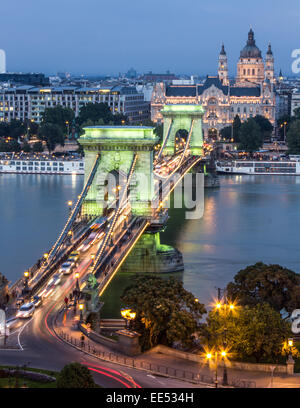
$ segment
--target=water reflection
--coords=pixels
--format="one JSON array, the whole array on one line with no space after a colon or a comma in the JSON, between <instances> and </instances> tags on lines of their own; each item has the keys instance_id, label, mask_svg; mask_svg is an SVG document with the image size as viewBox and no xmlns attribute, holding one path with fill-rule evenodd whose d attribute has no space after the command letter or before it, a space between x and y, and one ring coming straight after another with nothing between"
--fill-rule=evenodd
<instances>
[{"instance_id":1,"label":"water reflection","mask_svg":"<svg viewBox=\"0 0 300 408\"><path fill-rule=\"evenodd\" d=\"M204 303L209 303L216 292L215 287L224 287L239 270L250 264L260 261L280 264L300 273L299 245L300 205L300 178L291 176L223 176L220 189L206 190L204 217L198 220L185 220L185 208L179 209L171 208L169 212L170 218L166 229L161 235L161 242L175 246L183 253L185 272L176 276L183 280L185 287ZM11 175L1 174L0 179L0 271L7 275L10 280L14 280L43 253L47 250L54 241L63 225L68 214L67 201L71 199L74 203L83 185L83 176ZM119 312L122 306L119 299L124 289L132 279L132 275L119 273L113 280L103 298L105 302L103 312L110 317L120 317Z\"/></svg>"}]
</instances>

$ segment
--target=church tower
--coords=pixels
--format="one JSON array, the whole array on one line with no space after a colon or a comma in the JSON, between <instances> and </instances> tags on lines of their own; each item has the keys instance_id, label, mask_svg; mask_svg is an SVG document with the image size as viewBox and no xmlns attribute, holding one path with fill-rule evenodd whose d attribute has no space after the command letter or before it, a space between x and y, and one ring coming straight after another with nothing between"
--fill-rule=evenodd
<instances>
[{"instance_id":1,"label":"church tower","mask_svg":"<svg viewBox=\"0 0 300 408\"><path fill-rule=\"evenodd\" d=\"M271 48L271 44L269 44L268 47L267 54L266 52L265 69L265 77L271 81L272 82L274 82L274 58L273 53Z\"/></svg>"},{"instance_id":2,"label":"church tower","mask_svg":"<svg viewBox=\"0 0 300 408\"><path fill-rule=\"evenodd\" d=\"M228 67L227 56L225 51L224 44L222 44L222 47L219 55L218 74L219 78L223 85L229 85L228 74Z\"/></svg>"},{"instance_id":3,"label":"church tower","mask_svg":"<svg viewBox=\"0 0 300 408\"><path fill-rule=\"evenodd\" d=\"M237 66L237 72L236 85L245 87L256 86L264 81L265 76L264 69L264 64L261 52L256 45L252 28L251 28L248 34L248 40L245 46L240 53L240 57Z\"/></svg>"}]
</instances>

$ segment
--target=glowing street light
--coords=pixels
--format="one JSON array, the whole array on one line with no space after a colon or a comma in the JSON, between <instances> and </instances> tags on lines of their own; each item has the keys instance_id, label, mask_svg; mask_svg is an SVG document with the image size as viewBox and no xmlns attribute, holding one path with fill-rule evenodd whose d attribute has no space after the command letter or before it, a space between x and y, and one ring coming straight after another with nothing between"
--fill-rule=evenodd
<instances>
[{"instance_id":1,"label":"glowing street light","mask_svg":"<svg viewBox=\"0 0 300 408\"><path fill-rule=\"evenodd\" d=\"M121 313L122 317L126 320L126 329L128 329L130 321L135 319L136 317L136 312L132 311L132 310L127 308L123 308L122 310L121 308Z\"/></svg>"},{"instance_id":2,"label":"glowing street light","mask_svg":"<svg viewBox=\"0 0 300 408\"><path fill-rule=\"evenodd\" d=\"M84 304L82 303L79 304L80 316L80 321L84 320L83 319L83 314Z\"/></svg>"}]
</instances>

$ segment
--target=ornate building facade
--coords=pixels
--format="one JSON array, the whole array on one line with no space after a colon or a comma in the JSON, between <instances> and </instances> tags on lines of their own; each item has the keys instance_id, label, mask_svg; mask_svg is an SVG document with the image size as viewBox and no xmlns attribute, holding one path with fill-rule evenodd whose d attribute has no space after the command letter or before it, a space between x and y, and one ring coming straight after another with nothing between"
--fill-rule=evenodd
<instances>
[{"instance_id":1,"label":"ornate building facade","mask_svg":"<svg viewBox=\"0 0 300 408\"><path fill-rule=\"evenodd\" d=\"M151 119L155 122L162 122L162 116L160 112L164 104L201 104L205 110L203 121L204 137L217 139L221 129L232 124L235 116L239 115L241 122L257 115L261 115L269 119L271 123L275 125L275 88L274 59L270 43L267 51L265 61L263 59L261 53L255 42L253 29L249 30L246 46L242 49L237 65L237 74L235 80L230 83L228 75L228 62L224 45L222 45L218 63L218 76L208 76L203 84L185 85L170 85L163 83L157 83L154 88L151 103Z\"/></svg>"}]
</instances>

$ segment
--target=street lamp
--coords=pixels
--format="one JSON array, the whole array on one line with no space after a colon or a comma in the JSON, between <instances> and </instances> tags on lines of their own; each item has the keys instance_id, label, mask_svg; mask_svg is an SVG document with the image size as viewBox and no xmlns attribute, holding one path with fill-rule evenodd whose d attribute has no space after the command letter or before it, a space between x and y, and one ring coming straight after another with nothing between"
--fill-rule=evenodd
<instances>
[{"instance_id":1,"label":"street lamp","mask_svg":"<svg viewBox=\"0 0 300 408\"><path fill-rule=\"evenodd\" d=\"M82 303L79 304L80 316L80 321L84 320L83 319L83 314L84 304Z\"/></svg>"},{"instance_id":2,"label":"street lamp","mask_svg":"<svg viewBox=\"0 0 300 408\"><path fill-rule=\"evenodd\" d=\"M76 290L80 291L78 290L80 290L79 285L79 272L77 272L75 273L76 285Z\"/></svg>"},{"instance_id":3,"label":"street lamp","mask_svg":"<svg viewBox=\"0 0 300 408\"><path fill-rule=\"evenodd\" d=\"M69 202L68 200L68 204L67 202L69 209L70 214L72 210L72 206L73 202L70 200Z\"/></svg>"},{"instance_id":4,"label":"street lamp","mask_svg":"<svg viewBox=\"0 0 300 408\"><path fill-rule=\"evenodd\" d=\"M29 275L29 271L25 271L24 274L24 279L25 277L24 282L24 288L27 293L28 289L28 283Z\"/></svg>"},{"instance_id":5,"label":"street lamp","mask_svg":"<svg viewBox=\"0 0 300 408\"><path fill-rule=\"evenodd\" d=\"M69 137L69 121L66 121L65 123L67 126L67 134Z\"/></svg>"},{"instance_id":6,"label":"street lamp","mask_svg":"<svg viewBox=\"0 0 300 408\"><path fill-rule=\"evenodd\" d=\"M91 266L95 265L94 264L95 254L92 254L91 257L92 263L91 261Z\"/></svg>"},{"instance_id":7,"label":"street lamp","mask_svg":"<svg viewBox=\"0 0 300 408\"><path fill-rule=\"evenodd\" d=\"M135 319L136 317L136 312L134 312L130 309L126 308L122 308L124 309L121 309L121 313L122 317L126 320L126 329L130 328L129 327L129 323L130 321Z\"/></svg>"},{"instance_id":8,"label":"street lamp","mask_svg":"<svg viewBox=\"0 0 300 408\"><path fill-rule=\"evenodd\" d=\"M213 358L214 355L215 374L215 388L219 387L218 386L218 355L220 355L225 361L227 354L225 350L221 350L223 351L208 352L206 355L207 360L211 361ZM227 383L226 385L228 385Z\"/></svg>"}]
</instances>

